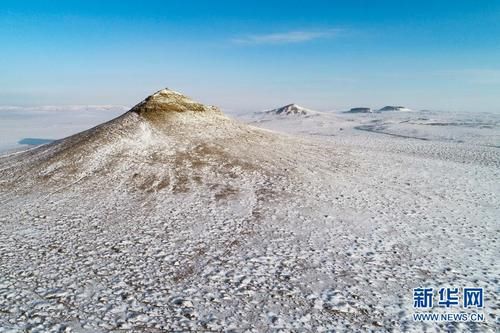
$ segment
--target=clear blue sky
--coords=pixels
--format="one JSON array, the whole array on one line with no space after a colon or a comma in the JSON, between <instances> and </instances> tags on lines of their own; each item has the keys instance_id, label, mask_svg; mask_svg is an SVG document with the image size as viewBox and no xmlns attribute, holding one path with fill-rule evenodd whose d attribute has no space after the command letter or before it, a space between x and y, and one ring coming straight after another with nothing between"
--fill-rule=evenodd
<instances>
[{"instance_id":1,"label":"clear blue sky","mask_svg":"<svg viewBox=\"0 0 500 333\"><path fill-rule=\"evenodd\" d=\"M0 0L0 105L106 104L133 105L151 92L166 87L185 93L201 101L239 112L265 109L293 102L318 110L340 109L352 106L382 106L388 104L400 104L419 108L500 112L500 0L370 1L353 0L337 1L116 1Z\"/></svg>"}]
</instances>

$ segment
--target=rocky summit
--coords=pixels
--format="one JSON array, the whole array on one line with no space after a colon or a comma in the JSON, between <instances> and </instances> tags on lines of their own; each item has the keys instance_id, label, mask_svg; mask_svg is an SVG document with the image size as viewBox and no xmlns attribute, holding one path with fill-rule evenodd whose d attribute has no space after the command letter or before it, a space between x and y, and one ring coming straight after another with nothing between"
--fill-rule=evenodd
<instances>
[{"instance_id":1,"label":"rocky summit","mask_svg":"<svg viewBox=\"0 0 500 333\"><path fill-rule=\"evenodd\" d=\"M130 110L142 115L151 113L174 112L221 112L218 108L212 106L208 106L194 101L182 94L166 88L151 95Z\"/></svg>"}]
</instances>

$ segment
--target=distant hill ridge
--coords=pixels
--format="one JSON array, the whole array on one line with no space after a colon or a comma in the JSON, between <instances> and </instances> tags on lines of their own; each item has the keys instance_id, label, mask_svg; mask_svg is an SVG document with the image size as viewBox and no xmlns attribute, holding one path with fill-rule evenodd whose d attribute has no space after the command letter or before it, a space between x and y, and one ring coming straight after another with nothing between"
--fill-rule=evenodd
<instances>
[{"instance_id":1,"label":"distant hill ridge","mask_svg":"<svg viewBox=\"0 0 500 333\"><path fill-rule=\"evenodd\" d=\"M318 112L303 107L296 104L292 103L279 108L274 109L263 112L266 114L272 114L284 116L295 115L308 115L315 114Z\"/></svg>"}]
</instances>

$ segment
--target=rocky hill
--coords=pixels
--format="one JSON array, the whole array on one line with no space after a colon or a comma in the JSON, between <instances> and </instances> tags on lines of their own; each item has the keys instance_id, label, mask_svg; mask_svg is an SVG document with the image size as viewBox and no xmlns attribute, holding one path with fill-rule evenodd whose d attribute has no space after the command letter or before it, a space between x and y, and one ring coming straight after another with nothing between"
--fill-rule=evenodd
<instances>
[{"instance_id":1,"label":"rocky hill","mask_svg":"<svg viewBox=\"0 0 500 333\"><path fill-rule=\"evenodd\" d=\"M289 144L282 136L251 127L228 118L217 108L198 103L177 92L166 89L153 94L121 116L106 123L83 132L38 148L0 158L0 176L4 188L32 190L39 185L45 191L54 190L67 186L86 188L83 183L101 183L101 177L108 177L113 180L113 187L122 187L128 190L143 190L155 191L163 189L177 191L206 182L215 182L215 177L223 183L232 181L242 172L271 173L265 167L270 164L269 157L275 155L280 146ZM272 160L273 168L279 168L279 161ZM101 189L110 185L107 181L96 188Z\"/></svg>"},{"instance_id":2,"label":"rocky hill","mask_svg":"<svg viewBox=\"0 0 500 333\"><path fill-rule=\"evenodd\" d=\"M397 111L412 111L408 108L403 106L386 106L378 110L378 112Z\"/></svg>"},{"instance_id":3,"label":"rocky hill","mask_svg":"<svg viewBox=\"0 0 500 333\"><path fill-rule=\"evenodd\" d=\"M290 116L292 115L297 116L304 116L317 114L317 112L300 106L296 104L289 104L282 107L266 111L264 113L268 115Z\"/></svg>"}]
</instances>

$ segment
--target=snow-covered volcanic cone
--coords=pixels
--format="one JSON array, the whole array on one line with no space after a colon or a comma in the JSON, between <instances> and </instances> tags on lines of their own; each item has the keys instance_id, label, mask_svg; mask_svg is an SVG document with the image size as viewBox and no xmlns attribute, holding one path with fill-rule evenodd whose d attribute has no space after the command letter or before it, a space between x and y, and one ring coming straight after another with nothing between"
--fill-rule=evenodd
<instances>
[{"instance_id":1,"label":"snow-covered volcanic cone","mask_svg":"<svg viewBox=\"0 0 500 333\"><path fill-rule=\"evenodd\" d=\"M190 188L202 185L228 187L240 174L257 176L283 170L286 166L281 165L278 151L283 151L280 146L289 143L283 137L233 121L221 113L217 108L197 103L179 93L166 89L153 94L118 118L86 131L27 152L15 154L0 159L0 175L3 189L10 191L33 191L34 187L43 192L61 191L66 185L78 190L102 191L108 188L116 190L157 192L164 189L170 192L185 192Z\"/></svg>"},{"instance_id":2,"label":"snow-covered volcanic cone","mask_svg":"<svg viewBox=\"0 0 500 333\"><path fill-rule=\"evenodd\" d=\"M317 114L318 112L305 108L296 104L289 104L279 108L266 111L262 112L265 114L272 115L286 116L295 115L299 115L304 116Z\"/></svg>"},{"instance_id":3,"label":"snow-covered volcanic cone","mask_svg":"<svg viewBox=\"0 0 500 333\"><path fill-rule=\"evenodd\" d=\"M287 286L291 277L286 264L274 256L266 258L267 242L276 238L278 230L269 232L270 223L289 220L294 211L286 208L300 205L304 176L334 171L341 166L329 161L336 153L330 148L328 158L316 160L313 171L305 162L324 153L326 148L303 140L246 125L228 118L216 108L199 104L176 92L162 89L121 116L94 128L31 150L0 157L0 327L46 331L68 326L77 332L135 328L139 331L202 330L218 330L236 325L242 328L253 326L268 327L274 301L267 297L271 290L278 287L285 302L294 291ZM308 311L309 305L303 303L300 313Z\"/></svg>"}]
</instances>

